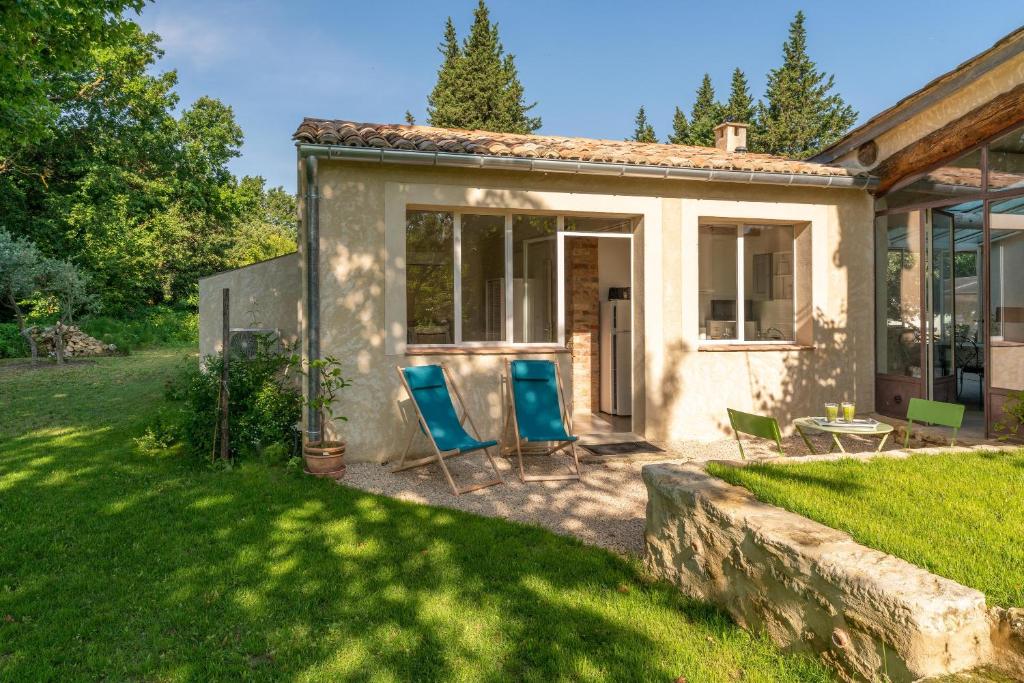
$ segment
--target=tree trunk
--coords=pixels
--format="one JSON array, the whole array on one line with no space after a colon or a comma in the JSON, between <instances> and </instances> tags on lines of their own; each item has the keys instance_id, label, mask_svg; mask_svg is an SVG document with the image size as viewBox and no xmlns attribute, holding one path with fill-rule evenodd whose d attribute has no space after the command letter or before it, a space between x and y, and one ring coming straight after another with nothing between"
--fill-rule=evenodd
<instances>
[{"instance_id":1,"label":"tree trunk","mask_svg":"<svg viewBox=\"0 0 1024 683\"><path fill-rule=\"evenodd\" d=\"M33 327L27 327L23 313L17 303L13 298L9 298L8 302L14 311L19 325L19 332L26 340L30 347L31 359L31 363L34 367L37 363L38 357L38 349L36 341L32 334Z\"/></svg>"},{"instance_id":2,"label":"tree trunk","mask_svg":"<svg viewBox=\"0 0 1024 683\"><path fill-rule=\"evenodd\" d=\"M65 362L64 357L64 345L63 334L65 327L58 319L54 326L54 347L57 364L62 364Z\"/></svg>"},{"instance_id":3,"label":"tree trunk","mask_svg":"<svg viewBox=\"0 0 1024 683\"><path fill-rule=\"evenodd\" d=\"M30 347L31 362L32 366L36 366L38 362L38 345L32 333L34 329L34 327L25 328L22 324L21 334L25 337Z\"/></svg>"}]
</instances>

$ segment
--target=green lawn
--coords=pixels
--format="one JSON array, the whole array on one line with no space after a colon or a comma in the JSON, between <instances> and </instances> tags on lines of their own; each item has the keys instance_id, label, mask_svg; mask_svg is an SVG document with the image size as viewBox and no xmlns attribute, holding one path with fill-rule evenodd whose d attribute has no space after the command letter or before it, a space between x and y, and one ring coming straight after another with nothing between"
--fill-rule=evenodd
<instances>
[{"instance_id":1,"label":"green lawn","mask_svg":"<svg viewBox=\"0 0 1024 683\"><path fill-rule=\"evenodd\" d=\"M674 588L647 580L637 564L537 528L381 498L255 464L220 472L193 465L174 453L146 454L133 442L162 400L163 381L185 357L181 350L159 350L62 368L0 369L0 680L216 680L246 678L268 680L674 680L682 674L689 681L822 681L831 677L817 661L781 655L768 641L748 635L715 611L683 599Z\"/></svg>"},{"instance_id":2,"label":"green lawn","mask_svg":"<svg viewBox=\"0 0 1024 683\"><path fill-rule=\"evenodd\" d=\"M900 557L936 573L984 592L990 604L1020 607L1024 605L1024 450L1012 450L997 454L947 454L936 456L919 455L903 460L881 458L865 463L846 458L838 461L783 465L757 464L741 468L709 464L710 473L751 490L759 499L801 514L851 534L859 542Z\"/></svg>"}]
</instances>

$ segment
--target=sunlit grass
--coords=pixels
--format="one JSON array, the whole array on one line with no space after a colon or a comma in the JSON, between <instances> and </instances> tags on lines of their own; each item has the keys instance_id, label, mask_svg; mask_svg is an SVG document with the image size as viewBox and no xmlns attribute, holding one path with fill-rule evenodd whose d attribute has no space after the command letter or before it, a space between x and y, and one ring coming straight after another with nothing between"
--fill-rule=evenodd
<instances>
[{"instance_id":1,"label":"sunlit grass","mask_svg":"<svg viewBox=\"0 0 1024 683\"><path fill-rule=\"evenodd\" d=\"M750 489L759 499L801 514L851 534L859 542L894 555L984 593L991 605L1024 607L1024 487L1024 450L1011 450L1001 453L953 453L936 456L920 455L903 460L878 458L866 463L847 458L839 461L781 465L757 464L742 468L709 464L710 473Z\"/></svg>"},{"instance_id":2,"label":"sunlit grass","mask_svg":"<svg viewBox=\"0 0 1024 683\"><path fill-rule=\"evenodd\" d=\"M154 351L59 369L0 371L0 680L453 680L673 680L682 675L689 681L822 681L830 676L817 661L782 655L767 640L746 633L716 611L684 599L674 588L648 580L638 564L537 528L391 500L253 464L222 473L198 466L173 453L142 453L133 442L161 401L163 383L179 362L196 362L179 351Z\"/></svg>"}]
</instances>

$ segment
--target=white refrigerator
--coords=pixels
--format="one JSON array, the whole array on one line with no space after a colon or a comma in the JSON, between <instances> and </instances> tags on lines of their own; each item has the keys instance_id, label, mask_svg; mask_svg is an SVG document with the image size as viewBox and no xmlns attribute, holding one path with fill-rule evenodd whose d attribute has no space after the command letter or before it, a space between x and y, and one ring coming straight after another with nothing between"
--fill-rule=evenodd
<instances>
[{"instance_id":1,"label":"white refrigerator","mask_svg":"<svg viewBox=\"0 0 1024 683\"><path fill-rule=\"evenodd\" d=\"M608 414L627 416L631 415L632 348L631 337L631 301L627 299L604 301L601 306L600 327L601 382L600 391L600 410Z\"/></svg>"}]
</instances>

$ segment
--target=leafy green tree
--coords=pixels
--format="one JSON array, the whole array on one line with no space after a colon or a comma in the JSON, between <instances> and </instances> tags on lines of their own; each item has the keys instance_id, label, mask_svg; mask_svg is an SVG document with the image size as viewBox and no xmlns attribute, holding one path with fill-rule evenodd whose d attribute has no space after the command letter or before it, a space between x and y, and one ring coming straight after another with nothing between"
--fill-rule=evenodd
<instances>
[{"instance_id":1,"label":"leafy green tree","mask_svg":"<svg viewBox=\"0 0 1024 683\"><path fill-rule=\"evenodd\" d=\"M101 81L93 80L77 83L72 75L83 71L98 47L119 43L133 25L121 16L125 10L141 11L145 0L23 0L0 3L0 143L0 175L15 172L33 175L39 170L24 162L38 147L54 141L54 127L64 112L63 105L68 99L86 97Z\"/></svg>"},{"instance_id":2,"label":"leafy green tree","mask_svg":"<svg viewBox=\"0 0 1024 683\"><path fill-rule=\"evenodd\" d=\"M644 106L641 106L635 118L635 127L633 135L629 140L637 142L650 143L657 143L657 138L653 127L648 121Z\"/></svg>"},{"instance_id":3,"label":"leafy green tree","mask_svg":"<svg viewBox=\"0 0 1024 683\"><path fill-rule=\"evenodd\" d=\"M83 271L68 261L57 259L45 259L43 265L43 276L41 280L41 292L53 300L57 313L57 320L53 328L53 338L55 355L57 364L64 364L64 347L63 328L73 323L74 315L93 304L94 298L89 288L89 278Z\"/></svg>"},{"instance_id":4,"label":"leafy green tree","mask_svg":"<svg viewBox=\"0 0 1024 683\"><path fill-rule=\"evenodd\" d=\"M750 93L748 83L744 72L737 67L732 74L730 97L724 108L724 121L753 124L756 111L754 100Z\"/></svg>"},{"instance_id":5,"label":"leafy green tree","mask_svg":"<svg viewBox=\"0 0 1024 683\"><path fill-rule=\"evenodd\" d=\"M37 361L38 353L37 344L26 321L25 301L40 293L44 271L44 258L34 244L27 240L13 237L6 231L0 228L0 301L14 312L19 328L19 332L29 345L33 366Z\"/></svg>"},{"instance_id":6,"label":"leafy green tree","mask_svg":"<svg viewBox=\"0 0 1024 683\"><path fill-rule=\"evenodd\" d=\"M674 111L672 132L668 139L668 143L682 145L689 144L689 138L690 134L689 123L685 114L680 107L676 106Z\"/></svg>"},{"instance_id":7,"label":"leafy green tree","mask_svg":"<svg viewBox=\"0 0 1024 683\"><path fill-rule=\"evenodd\" d=\"M235 191L238 204L238 219L227 255L229 267L237 267L293 252L297 247L296 207L294 197L280 187L265 189L265 180L261 177L246 176L240 180Z\"/></svg>"},{"instance_id":8,"label":"leafy green tree","mask_svg":"<svg viewBox=\"0 0 1024 683\"><path fill-rule=\"evenodd\" d=\"M768 72L765 102L759 103L757 109L756 150L796 158L809 157L839 139L856 122L857 112L837 93L831 92L834 86L834 76L820 72L807 54L805 16L799 10L790 26L788 39L783 46L783 65Z\"/></svg>"},{"instance_id":9,"label":"leafy green tree","mask_svg":"<svg viewBox=\"0 0 1024 683\"><path fill-rule=\"evenodd\" d=\"M714 131L715 127L722 122L724 111L722 105L717 102L713 85L709 74L705 73L696 94L696 98L691 112L689 129L688 144L700 146L715 146Z\"/></svg>"},{"instance_id":10,"label":"leafy green tree","mask_svg":"<svg viewBox=\"0 0 1024 683\"><path fill-rule=\"evenodd\" d=\"M428 124L434 126L485 130L497 132L531 133L541 127L541 118L527 115L536 105L525 103L524 89L518 77L513 55L505 53L499 37L497 24L490 21L488 7L480 0L474 14L474 22L469 34L460 47L454 25L450 17L446 21L444 37L439 49L443 57L436 84L428 99Z\"/></svg>"}]
</instances>

